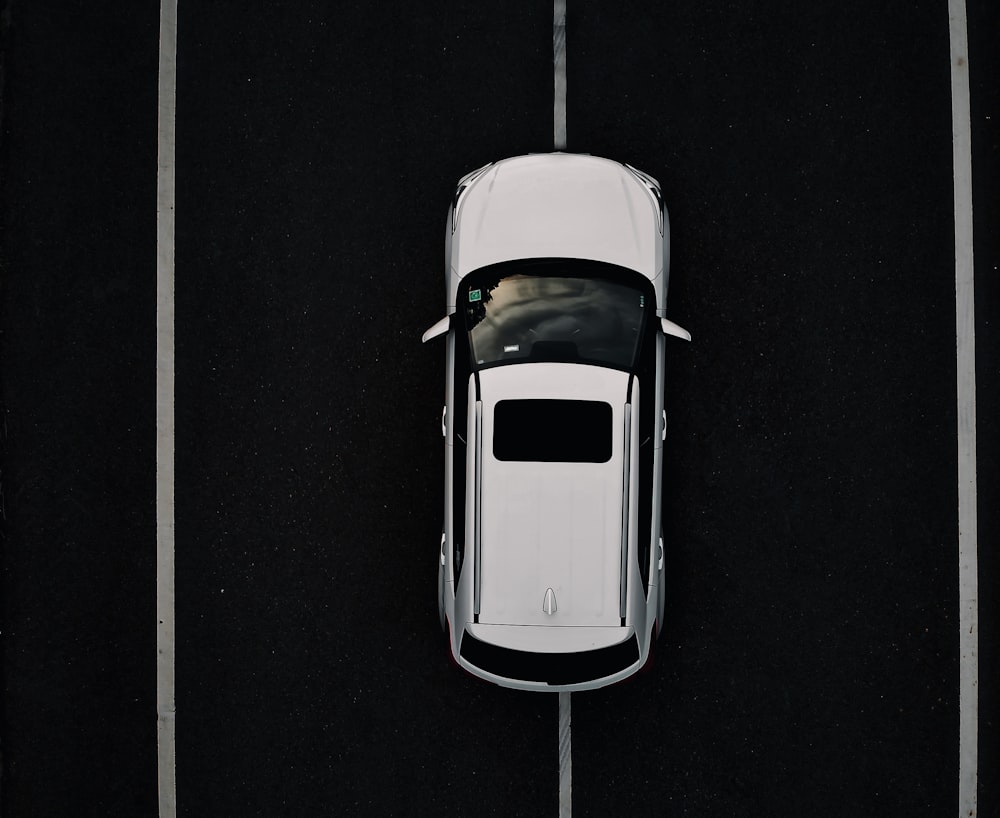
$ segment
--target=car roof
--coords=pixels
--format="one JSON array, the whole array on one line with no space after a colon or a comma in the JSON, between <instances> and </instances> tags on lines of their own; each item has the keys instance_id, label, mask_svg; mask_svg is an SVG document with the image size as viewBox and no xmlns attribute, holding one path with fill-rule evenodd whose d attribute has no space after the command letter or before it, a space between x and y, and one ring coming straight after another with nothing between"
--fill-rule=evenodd
<instances>
[{"instance_id":1,"label":"car roof","mask_svg":"<svg viewBox=\"0 0 1000 818\"><path fill-rule=\"evenodd\" d=\"M618 370L578 364L528 363L494 368L479 373L482 404L481 539L481 624L618 626L621 564L625 411L629 374ZM494 450L497 407L509 400L556 400L607 405L606 423L610 440L610 451L604 462L543 462L498 459ZM557 606L552 615L543 611L543 601L551 588ZM564 434L579 434L570 424Z\"/></svg>"}]
</instances>

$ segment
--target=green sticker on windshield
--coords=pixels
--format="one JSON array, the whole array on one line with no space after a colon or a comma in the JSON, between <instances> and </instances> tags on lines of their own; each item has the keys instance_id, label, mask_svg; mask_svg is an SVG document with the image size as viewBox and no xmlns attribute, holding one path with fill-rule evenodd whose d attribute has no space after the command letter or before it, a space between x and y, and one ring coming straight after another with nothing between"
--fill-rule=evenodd
<instances>
[{"instance_id":1,"label":"green sticker on windshield","mask_svg":"<svg viewBox=\"0 0 1000 818\"><path fill-rule=\"evenodd\" d=\"M481 289L475 289L469 291L469 302L477 302L481 301Z\"/></svg>"}]
</instances>

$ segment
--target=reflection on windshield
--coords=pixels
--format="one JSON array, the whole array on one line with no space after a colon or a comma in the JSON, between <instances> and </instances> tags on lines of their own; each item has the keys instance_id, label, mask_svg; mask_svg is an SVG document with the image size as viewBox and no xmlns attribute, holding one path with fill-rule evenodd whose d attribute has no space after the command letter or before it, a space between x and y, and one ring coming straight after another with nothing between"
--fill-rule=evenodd
<instances>
[{"instance_id":1,"label":"reflection on windshield","mask_svg":"<svg viewBox=\"0 0 1000 818\"><path fill-rule=\"evenodd\" d=\"M565 361L600 364L625 369L632 369L637 354L646 304L644 295L636 289L599 278L581 278L554 276L510 275L468 292L465 312L473 358L477 366L523 361Z\"/></svg>"}]
</instances>

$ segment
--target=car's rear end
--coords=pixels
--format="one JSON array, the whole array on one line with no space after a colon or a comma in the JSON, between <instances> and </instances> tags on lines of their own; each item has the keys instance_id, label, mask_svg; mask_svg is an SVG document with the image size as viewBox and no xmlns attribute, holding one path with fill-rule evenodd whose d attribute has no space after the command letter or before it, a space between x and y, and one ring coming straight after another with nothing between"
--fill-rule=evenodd
<instances>
[{"instance_id":1,"label":"car's rear end","mask_svg":"<svg viewBox=\"0 0 1000 818\"><path fill-rule=\"evenodd\" d=\"M474 674L500 685L522 689L559 691L599 687L626 678L640 667L643 659L641 646L633 628L603 628L575 627L563 632L555 632L548 626L509 626L468 624L461 639L458 657L459 665Z\"/></svg>"},{"instance_id":2,"label":"car's rear end","mask_svg":"<svg viewBox=\"0 0 1000 818\"><path fill-rule=\"evenodd\" d=\"M468 562L456 589L455 620L452 624L452 653L462 668L499 684L525 689L580 689L608 684L634 672L649 652L645 598L634 570L638 428L633 428L629 392L631 375L624 371L592 365L546 362L500 366L478 372L478 384L471 384L468 429L468 494L466 499Z\"/></svg>"}]
</instances>

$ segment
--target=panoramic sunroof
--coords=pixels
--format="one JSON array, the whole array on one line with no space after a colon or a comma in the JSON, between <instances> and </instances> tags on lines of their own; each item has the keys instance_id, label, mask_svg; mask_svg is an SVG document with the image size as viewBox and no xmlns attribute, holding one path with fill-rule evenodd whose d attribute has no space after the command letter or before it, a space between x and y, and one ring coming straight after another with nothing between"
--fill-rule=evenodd
<instances>
[{"instance_id":1,"label":"panoramic sunroof","mask_svg":"<svg viewBox=\"0 0 1000 818\"><path fill-rule=\"evenodd\" d=\"M565 462L608 462L612 452L612 408L610 404L598 401L531 399L527 400L505 400L497 402L494 413L493 453L495 458L502 461Z\"/></svg>"}]
</instances>

